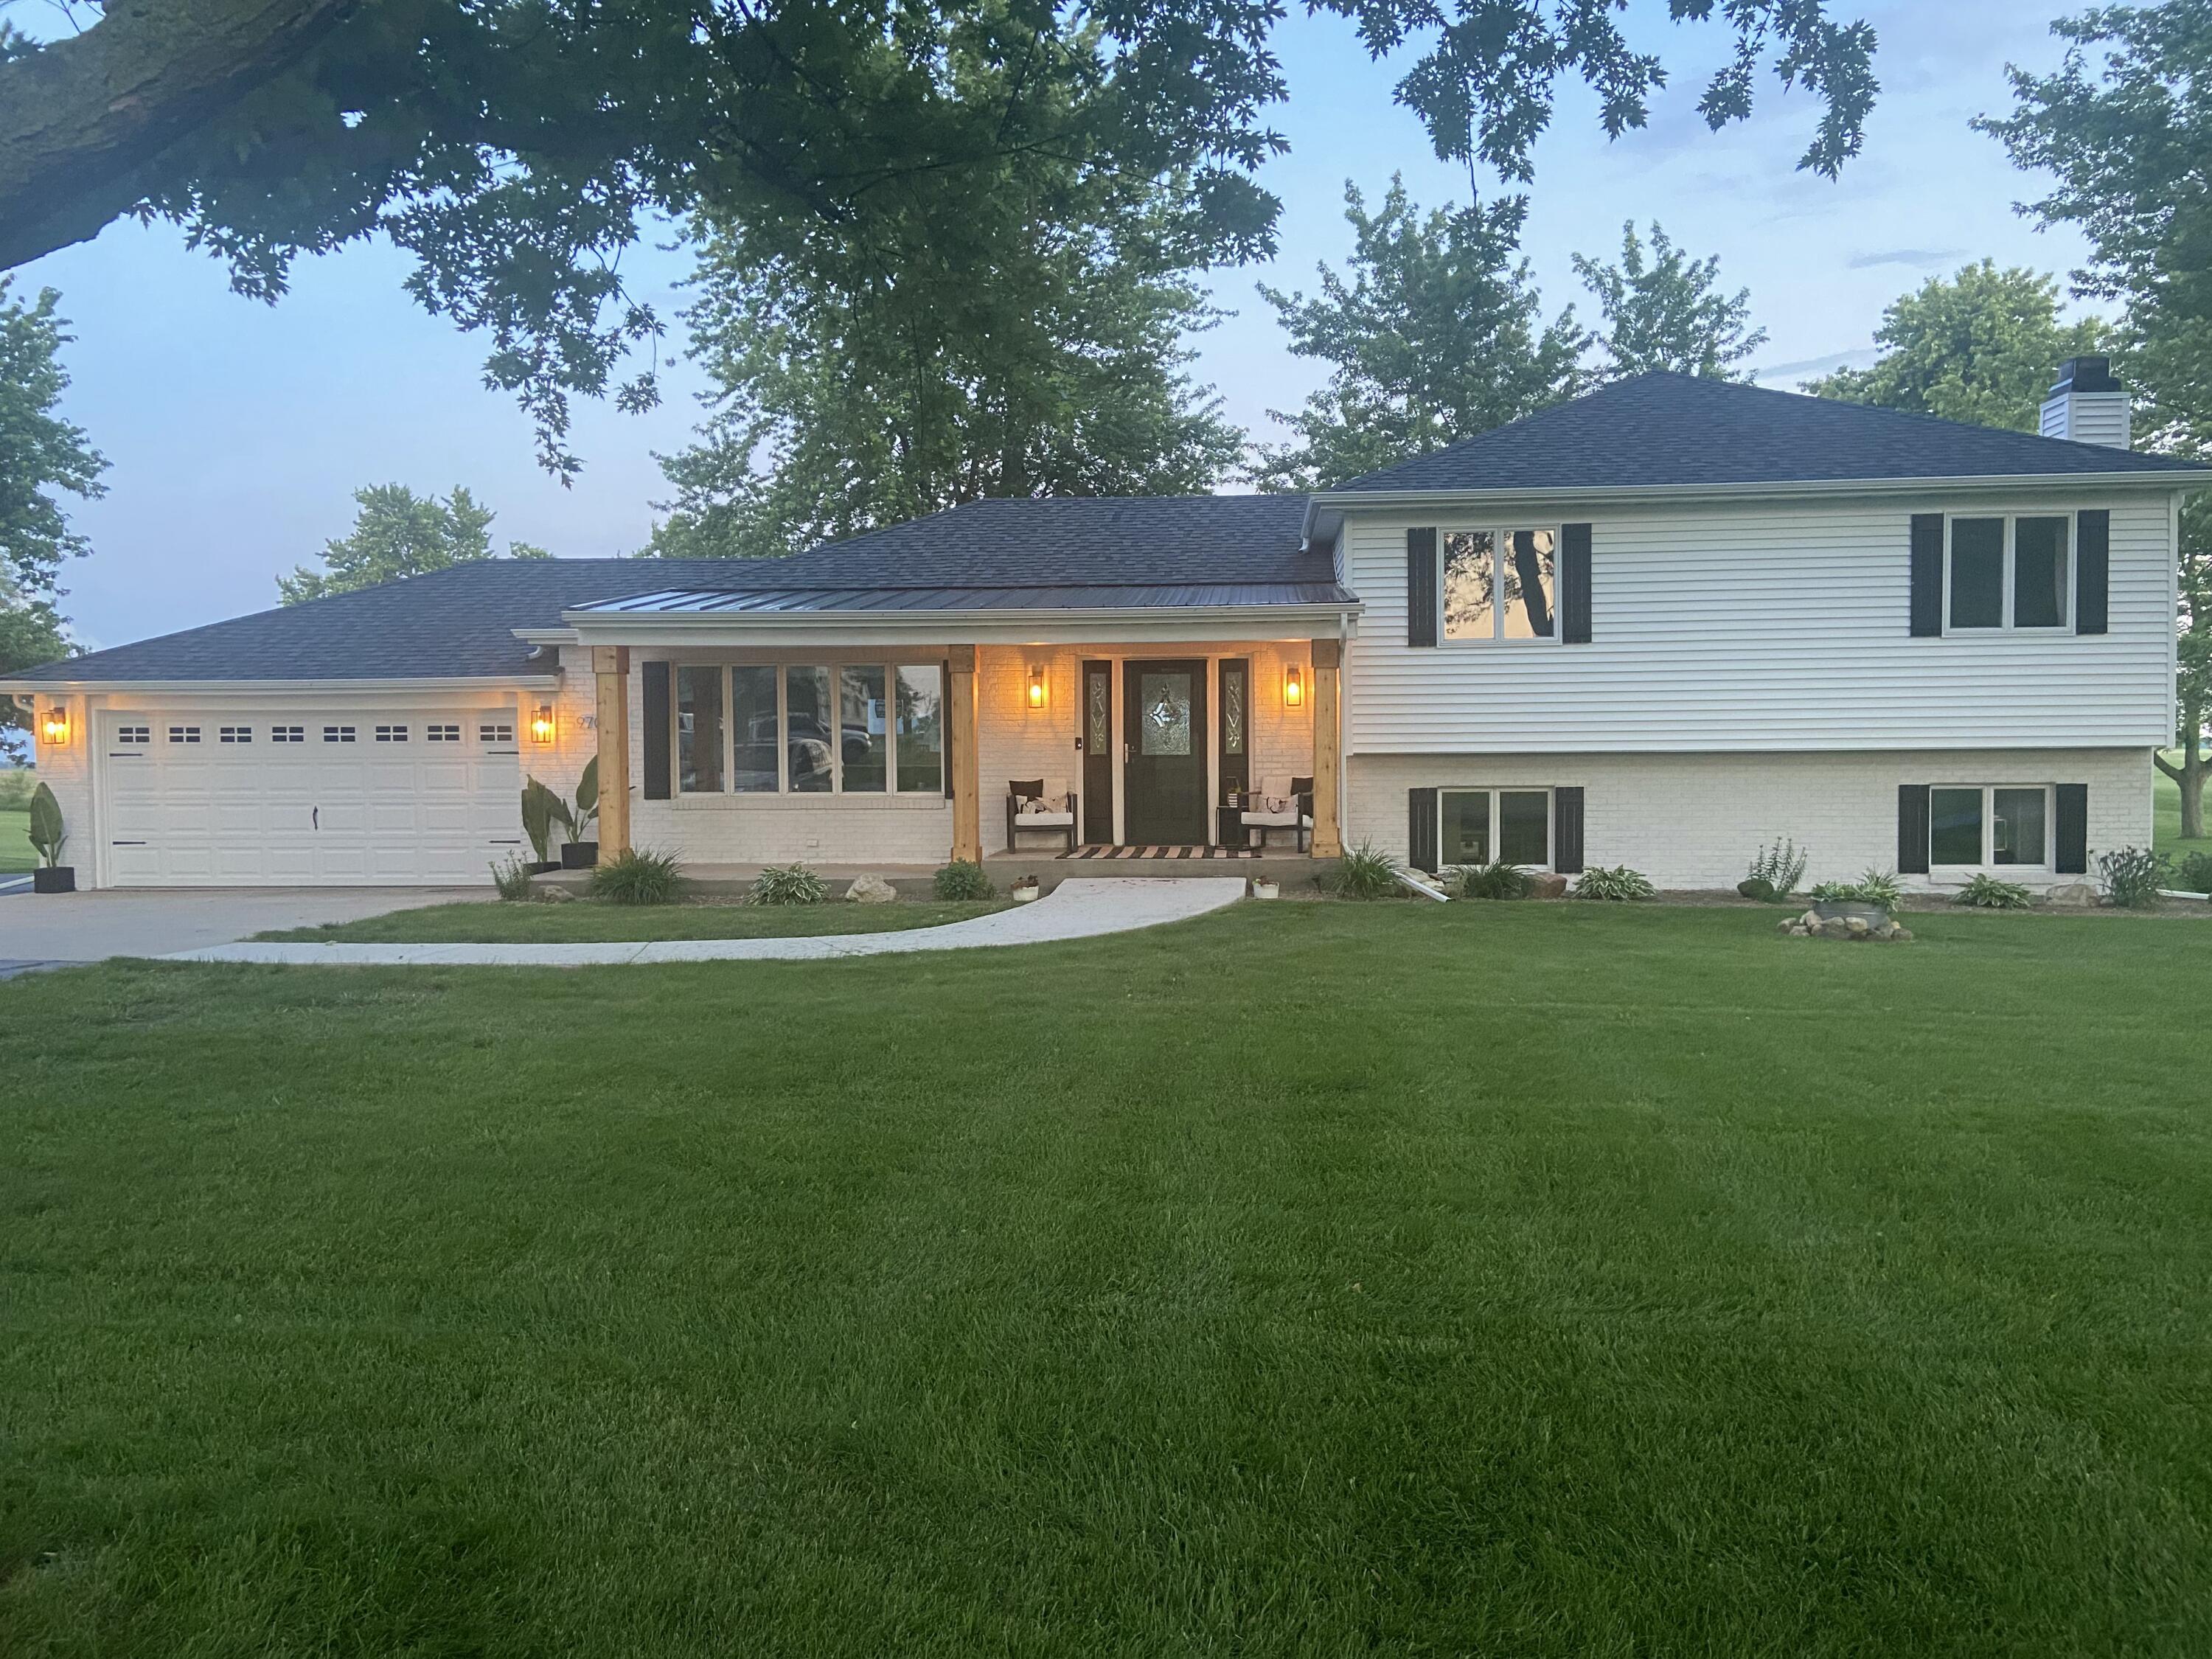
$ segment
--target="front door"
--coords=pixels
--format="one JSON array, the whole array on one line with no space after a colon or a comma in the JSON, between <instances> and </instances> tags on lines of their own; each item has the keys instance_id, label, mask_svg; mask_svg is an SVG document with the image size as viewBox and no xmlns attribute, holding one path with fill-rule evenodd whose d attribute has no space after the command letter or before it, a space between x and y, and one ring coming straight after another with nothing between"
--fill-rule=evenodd
<instances>
[{"instance_id":1,"label":"front door","mask_svg":"<svg viewBox=\"0 0 2212 1659\"><path fill-rule=\"evenodd\" d=\"M1124 708L1125 723L1124 810L1126 841L1137 845L1206 844L1207 835L1206 664L1203 659L1131 661L1125 665Z\"/></svg>"}]
</instances>

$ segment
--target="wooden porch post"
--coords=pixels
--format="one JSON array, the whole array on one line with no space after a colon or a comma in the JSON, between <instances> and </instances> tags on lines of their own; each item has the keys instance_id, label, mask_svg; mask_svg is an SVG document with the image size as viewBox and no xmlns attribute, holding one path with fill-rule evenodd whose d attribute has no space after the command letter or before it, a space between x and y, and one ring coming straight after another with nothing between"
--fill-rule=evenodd
<instances>
[{"instance_id":1,"label":"wooden porch post","mask_svg":"<svg viewBox=\"0 0 2212 1659\"><path fill-rule=\"evenodd\" d=\"M1339 793L1340 763L1340 640L1315 639L1310 642L1313 672L1313 818L1310 852L1315 859L1336 859L1342 855Z\"/></svg>"},{"instance_id":2,"label":"wooden porch post","mask_svg":"<svg viewBox=\"0 0 2212 1659\"><path fill-rule=\"evenodd\" d=\"M599 785L599 841L603 859L630 849L630 795L629 752L629 648L619 647L593 647L592 659L596 686L596 728Z\"/></svg>"},{"instance_id":3,"label":"wooden porch post","mask_svg":"<svg viewBox=\"0 0 2212 1659\"><path fill-rule=\"evenodd\" d=\"M976 647L973 644L949 647L946 694L950 726L953 830L951 860L981 862L979 767L977 726Z\"/></svg>"}]
</instances>

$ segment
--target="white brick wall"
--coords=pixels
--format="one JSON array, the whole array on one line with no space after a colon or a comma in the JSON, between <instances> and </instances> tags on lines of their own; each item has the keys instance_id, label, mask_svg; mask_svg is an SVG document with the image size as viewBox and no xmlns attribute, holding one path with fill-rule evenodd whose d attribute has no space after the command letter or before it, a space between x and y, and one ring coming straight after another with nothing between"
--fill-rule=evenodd
<instances>
[{"instance_id":1,"label":"white brick wall","mask_svg":"<svg viewBox=\"0 0 2212 1659\"><path fill-rule=\"evenodd\" d=\"M1812 855L1806 882L1854 878L1869 867L1896 867L1898 786L1905 783L2085 783L2088 788L2090 858L2123 846L2150 846L2152 766L2148 749L1916 751L1867 753L1364 756L1349 761L1348 844L1367 840L1401 859L1407 854L1410 787L1582 786L1585 791L1587 865L1629 865L1666 889L1723 889L1741 880L1752 855L1767 842L1788 836Z\"/></svg>"}]
</instances>

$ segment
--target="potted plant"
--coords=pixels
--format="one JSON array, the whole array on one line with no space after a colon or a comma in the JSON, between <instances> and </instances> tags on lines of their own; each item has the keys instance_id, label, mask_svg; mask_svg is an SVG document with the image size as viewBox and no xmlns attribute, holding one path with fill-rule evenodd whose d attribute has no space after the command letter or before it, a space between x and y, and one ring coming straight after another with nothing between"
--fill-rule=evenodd
<instances>
[{"instance_id":1,"label":"potted plant","mask_svg":"<svg viewBox=\"0 0 2212 1659\"><path fill-rule=\"evenodd\" d=\"M1041 896L1037 878L1033 875L1024 875L1016 879L1012 884L1010 890L1012 898L1017 903L1033 902Z\"/></svg>"},{"instance_id":2,"label":"potted plant","mask_svg":"<svg viewBox=\"0 0 2212 1659\"><path fill-rule=\"evenodd\" d=\"M561 866L569 869L590 868L597 864L599 847L597 840L586 838L596 825L599 790L596 756L586 766L579 781L573 805L563 803L560 819L568 836L561 852Z\"/></svg>"},{"instance_id":3,"label":"potted plant","mask_svg":"<svg viewBox=\"0 0 2212 1659\"><path fill-rule=\"evenodd\" d=\"M535 854L535 860L529 868L533 875L561 868L560 863L549 858L549 850L554 825L563 818L567 811L566 803L539 781L533 777L527 779L521 793L521 820L525 834Z\"/></svg>"},{"instance_id":4,"label":"potted plant","mask_svg":"<svg viewBox=\"0 0 2212 1659\"><path fill-rule=\"evenodd\" d=\"M43 862L33 872L33 892L42 894L75 891L74 867L59 865L59 855L67 838L58 800L46 783L41 781L31 797L29 813L29 840Z\"/></svg>"},{"instance_id":5,"label":"potted plant","mask_svg":"<svg viewBox=\"0 0 2212 1659\"><path fill-rule=\"evenodd\" d=\"M1255 876L1250 878L1250 894L1255 899L1272 900L1279 897L1279 887L1278 879L1271 876Z\"/></svg>"}]
</instances>

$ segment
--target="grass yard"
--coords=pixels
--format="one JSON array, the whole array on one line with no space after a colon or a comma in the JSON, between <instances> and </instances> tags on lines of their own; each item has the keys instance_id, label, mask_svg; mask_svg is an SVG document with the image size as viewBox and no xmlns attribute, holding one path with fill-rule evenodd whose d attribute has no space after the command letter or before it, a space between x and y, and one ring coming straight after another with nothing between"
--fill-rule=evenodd
<instances>
[{"instance_id":1,"label":"grass yard","mask_svg":"<svg viewBox=\"0 0 2212 1659\"><path fill-rule=\"evenodd\" d=\"M705 903L637 907L580 899L570 902L459 902L399 911L361 920L258 934L264 940L321 942L562 942L806 936L901 930L967 920L1006 908L1012 901L964 902L918 902L871 905L836 902L811 906L764 906Z\"/></svg>"},{"instance_id":2,"label":"grass yard","mask_svg":"<svg viewBox=\"0 0 2212 1659\"><path fill-rule=\"evenodd\" d=\"M29 839L29 813L27 809L21 811L0 810L0 872L18 872L35 868L40 861ZM69 849L65 847L64 852L66 857Z\"/></svg>"},{"instance_id":3,"label":"grass yard","mask_svg":"<svg viewBox=\"0 0 2212 1659\"><path fill-rule=\"evenodd\" d=\"M1274 904L1101 941L934 957L547 972L103 966L0 982L0 1650L9 1654L834 1655L2191 1656L2212 1651L2212 927L2117 917L1917 915L1911 946L1778 940L1771 911L1625 907Z\"/></svg>"},{"instance_id":4,"label":"grass yard","mask_svg":"<svg viewBox=\"0 0 2212 1659\"><path fill-rule=\"evenodd\" d=\"M2180 836L2180 792L2178 783L2154 769L2154 840L2156 849L2169 854L2177 862L2190 851L2201 851L2212 854L2212 836L2190 839ZM2170 750L2166 757L2179 764L2179 750Z\"/></svg>"}]
</instances>

